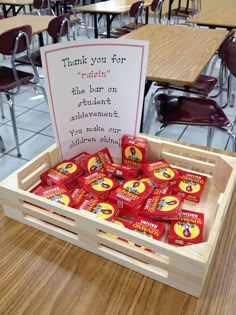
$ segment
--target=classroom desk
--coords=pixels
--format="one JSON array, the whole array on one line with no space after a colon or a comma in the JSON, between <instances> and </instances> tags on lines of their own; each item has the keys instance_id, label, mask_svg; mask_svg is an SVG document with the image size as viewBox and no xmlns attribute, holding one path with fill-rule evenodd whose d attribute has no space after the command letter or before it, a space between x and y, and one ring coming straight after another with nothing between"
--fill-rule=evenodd
<instances>
[{"instance_id":1,"label":"classroom desk","mask_svg":"<svg viewBox=\"0 0 236 315\"><path fill-rule=\"evenodd\" d=\"M73 11L83 13L89 13L93 14L94 18L94 37L98 39L98 33L97 16L98 14L105 15L106 17L106 25L107 31L106 31L108 39L110 36L110 28L113 20L115 16L120 14L129 12L129 10L131 6L137 0L110 0L108 1L104 1L88 5L75 7L74 6ZM147 24L148 22L149 8L150 4L151 6L152 0L144 0L144 6L146 9L145 23Z\"/></svg>"},{"instance_id":2,"label":"classroom desk","mask_svg":"<svg viewBox=\"0 0 236 315\"><path fill-rule=\"evenodd\" d=\"M146 96L153 81L168 83L181 86L190 86L196 80L213 56L226 36L229 31L223 30L213 30L202 28L187 27L170 25L162 25L148 24L122 37L122 39L128 39L145 40L149 41L149 51L147 69L145 90L144 97ZM141 127L143 124L141 120Z\"/></svg>"},{"instance_id":3,"label":"classroom desk","mask_svg":"<svg viewBox=\"0 0 236 315\"><path fill-rule=\"evenodd\" d=\"M17 15L24 7L28 5L32 5L33 4L33 0L0 0L0 5L2 5L3 10L3 14L5 18L8 17L8 14L11 10L13 15L13 16ZM8 8L6 7L9 6Z\"/></svg>"},{"instance_id":4,"label":"classroom desk","mask_svg":"<svg viewBox=\"0 0 236 315\"><path fill-rule=\"evenodd\" d=\"M18 15L13 17L8 17L10 18L0 20L0 33L1 33L15 27L17 27L25 25L31 25L33 34L38 34L39 38L40 46L43 46L43 39L42 32L47 30L49 21L54 17L49 16L45 16L27 15Z\"/></svg>"},{"instance_id":5,"label":"classroom desk","mask_svg":"<svg viewBox=\"0 0 236 315\"><path fill-rule=\"evenodd\" d=\"M215 27L229 29L236 28L236 8L226 9L220 8L216 8L210 10L204 11L197 16L190 19L185 22L187 23L196 24L200 26L207 26L210 28L217 28Z\"/></svg>"},{"instance_id":6,"label":"classroom desk","mask_svg":"<svg viewBox=\"0 0 236 315\"><path fill-rule=\"evenodd\" d=\"M0 314L14 314L21 315L25 314L50 315L72 314L79 315L114 315L118 314L157 315L234 315L236 307L235 291L236 287L236 270L235 266L236 246L236 213L235 209L236 199L236 191L235 191L222 227L222 230L200 298L196 298L133 271L66 242L4 216L0 210L0 273L1 277L0 286ZM218 152L236 157L236 154L210 149Z\"/></svg>"}]
</instances>

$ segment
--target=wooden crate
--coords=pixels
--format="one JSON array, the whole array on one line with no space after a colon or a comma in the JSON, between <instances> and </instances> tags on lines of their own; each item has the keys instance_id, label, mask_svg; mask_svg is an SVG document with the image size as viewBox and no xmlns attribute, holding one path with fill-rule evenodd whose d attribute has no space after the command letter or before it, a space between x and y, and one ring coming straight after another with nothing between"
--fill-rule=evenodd
<instances>
[{"instance_id":1,"label":"wooden crate","mask_svg":"<svg viewBox=\"0 0 236 315\"><path fill-rule=\"evenodd\" d=\"M163 283L195 296L199 296L219 237L224 219L234 190L236 179L236 158L165 141L152 137L142 136L147 138L149 142L149 160L165 158L170 164L207 175L208 179L201 200L199 204L185 201L184 208L205 213L204 242L200 244L182 247L178 247L168 244L166 236L163 241L153 240L138 233L121 227L115 224L96 218L94 214L84 211L76 211L66 206L56 204L28 192L39 180L39 175L46 170L59 162L58 148L54 145L0 183L0 196L2 200L4 211L6 215L25 224L29 225L122 265ZM132 242L155 251L152 253L132 245ZM127 239L131 243L127 243L112 236L108 233ZM70 217L68 219L61 216Z\"/></svg>"}]
</instances>

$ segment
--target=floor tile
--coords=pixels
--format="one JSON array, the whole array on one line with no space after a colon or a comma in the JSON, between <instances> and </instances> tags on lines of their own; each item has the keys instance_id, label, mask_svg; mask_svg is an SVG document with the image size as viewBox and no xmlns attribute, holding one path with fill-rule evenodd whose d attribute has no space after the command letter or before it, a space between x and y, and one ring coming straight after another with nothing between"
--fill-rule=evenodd
<instances>
[{"instance_id":1,"label":"floor tile","mask_svg":"<svg viewBox=\"0 0 236 315\"><path fill-rule=\"evenodd\" d=\"M50 146L55 143L55 142L54 138L39 134L36 134L26 142L24 143L20 146L22 157L23 158L29 160L30 160L46 149ZM9 152L9 154L14 155L16 155L16 150L12 150L14 151Z\"/></svg>"},{"instance_id":2,"label":"floor tile","mask_svg":"<svg viewBox=\"0 0 236 315\"><path fill-rule=\"evenodd\" d=\"M13 156L7 155L3 155L5 156L0 157L0 181L4 179L4 178L8 176L26 163L27 161Z\"/></svg>"},{"instance_id":3,"label":"floor tile","mask_svg":"<svg viewBox=\"0 0 236 315\"><path fill-rule=\"evenodd\" d=\"M16 123L18 128L23 128L30 131L38 132L45 128L46 127L51 123L51 119L49 113L46 113L41 111L33 110L29 110L23 115L18 116L16 119Z\"/></svg>"},{"instance_id":4,"label":"floor tile","mask_svg":"<svg viewBox=\"0 0 236 315\"><path fill-rule=\"evenodd\" d=\"M54 138L54 130L51 124L50 126L49 126L44 129L40 131L40 134L50 136Z\"/></svg>"},{"instance_id":5,"label":"floor tile","mask_svg":"<svg viewBox=\"0 0 236 315\"><path fill-rule=\"evenodd\" d=\"M8 122L11 121L10 111L9 109L9 105L7 103L3 102L3 109L5 118L2 118L2 116L0 113L0 123L2 123L3 124ZM27 107L21 106L14 106L15 114L16 117L28 111L29 109Z\"/></svg>"},{"instance_id":6,"label":"floor tile","mask_svg":"<svg viewBox=\"0 0 236 315\"><path fill-rule=\"evenodd\" d=\"M12 127L8 125L1 125L0 128L0 135L2 136L6 150L5 153L7 153L16 147L15 140ZM35 133L30 131L19 128L18 127L18 132L19 140L20 144L34 136Z\"/></svg>"}]
</instances>

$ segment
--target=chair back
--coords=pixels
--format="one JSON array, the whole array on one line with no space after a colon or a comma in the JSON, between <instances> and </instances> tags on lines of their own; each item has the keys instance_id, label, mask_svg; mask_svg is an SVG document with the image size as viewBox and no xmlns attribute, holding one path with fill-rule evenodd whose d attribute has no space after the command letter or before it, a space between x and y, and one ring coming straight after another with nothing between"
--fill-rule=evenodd
<instances>
[{"instance_id":1,"label":"chair back","mask_svg":"<svg viewBox=\"0 0 236 315\"><path fill-rule=\"evenodd\" d=\"M162 6L163 2L163 0L153 0L151 4L151 10L152 12L156 12L160 10Z\"/></svg>"},{"instance_id":2,"label":"chair back","mask_svg":"<svg viewBox=\"0 0 236 315\"><path fill-rule=\"evenodd\" d=\"M224 52L224 61L226 66L230 72L235 78L236 76L236 41L229 43Z\"/></svg>"},{"instance_id":3,"label":"chair back","mask_svg":"<svg viewBox=\"0 0 236 315\"><path fill-rule=\"evenodd\" d=\"M70 26L70 15L68 12L67 14L61 15L52 19L49 23L48 28L48 34L52 37L53 41L53 43L58 43L60 42L62 37L67 35L67 39L70 40L69 36Z\"/></svg>"},{"instance_id":4,"label":"chair back","mask_svg":"<svg viewBox=\"0 0 236 315\"><path fill-rule=\"evenodd\" d=\"M218 54L219 58L223 59L224 58L224 54L227 47L235 38L235 29L234 29L230 31L224 40L219 49Z\"/></svg>"},{"instance_id":5,"label":"chair back","mask_svg":"<svg viewBox=\"0 0 236 315\"><path fill-rule=\"evenodd\" d=\"M25 51L29 48L32 38L32 29L30 25L25 25L19 27L13 28L0 34L0 52L1 54L10 56L11 55L21 53Z\"/></svg>"},{"instance_id":6,"label":"chair back","mask_svg":"<svg viewBox=\"0 0 236 315\"><path fill-rule=\"evenodd\" d=\"M135 26L137 26L139 18L140 16L142 20L142 16L144 4L144 1L138 1L134 3L133 3L130 8L129 12L129 16L132 18L134 18L134 22Z\"/></svg>"},{"instance_id":7,"label":"chair back","mask_svg":"<svg viewBox=\"0 0 236 315\"><path fill-rule=\"evenodd\" d=\"M38 10L45 9L49 8L50 2L49 0L33 0L33 7Z\"/></svg>"},{"instance_id":8,"label":"chair back","mask_svg":"<svg viewBox=\"0 0 236 315\"><path fill-rule=\"evenodd\" d=\"M20 73L16 69L16 62L17 54L22 53L26 53L27 56L30 62L31 67L34 73L34 81L35 83L39 82L39 75L35 66L31 58L30 51L30 45L32 38L32 29L30 25L26 25L14 28L0 34L0 53L4 55L11 56L11 67L15 82L16 82L16 87L17 89L15 93L18 93L20 86L20 81L18 75Z\"/></svg>"},{"instance_id":9,"label":"chair back","mask_svg":"<svg viewBox=\"0 0 236 315\"><path fill-rule=\"evenodd\" d=\"M144 2L142 1L138 1L134 3L133 3L130 8L129 13L130 17L131 17L135 18L136 16L141 14L143 7Z\"/></svg>"}]
</instances>

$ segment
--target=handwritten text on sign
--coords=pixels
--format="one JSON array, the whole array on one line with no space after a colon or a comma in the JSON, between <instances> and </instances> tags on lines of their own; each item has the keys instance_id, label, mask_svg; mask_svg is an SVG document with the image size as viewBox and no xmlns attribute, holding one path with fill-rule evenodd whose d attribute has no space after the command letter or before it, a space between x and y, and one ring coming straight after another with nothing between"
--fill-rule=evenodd
<instances>
[{"instance_id":1,"label":"handwritten text on sign","mask_svg":"<svg viewBox=\"0 0 236 315\"><path fill-rule=\"evenodd\" d=\"M146 72L147 54L147 43L142 41L118 40L89 40L84 41L64 43L41 48L41 52L48 86L48 95L50 108L56 136L62 159L70 158L82 151L92 153L107 146L114 157L120 157L120 140L123 134L135 135L139 132Z\"/></svg>"}]
</instances>

